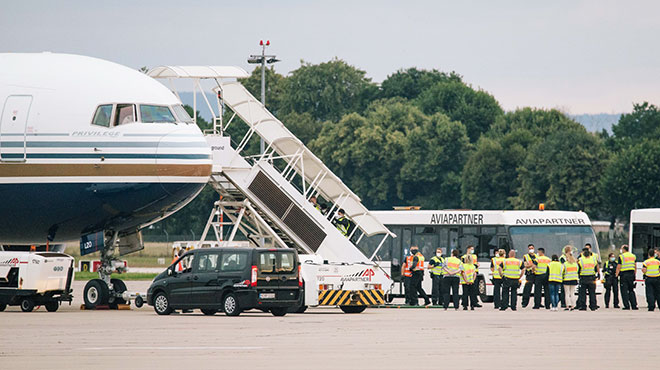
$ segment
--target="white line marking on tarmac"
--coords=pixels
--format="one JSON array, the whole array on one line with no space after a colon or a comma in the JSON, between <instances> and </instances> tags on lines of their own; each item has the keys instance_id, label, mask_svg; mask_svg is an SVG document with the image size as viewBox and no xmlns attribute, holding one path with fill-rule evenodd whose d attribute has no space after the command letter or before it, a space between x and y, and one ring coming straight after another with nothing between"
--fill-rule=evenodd
<instances>
[{"instance_id":1,"label":"white line marking on tarmac","mask_svg":"<svg viewBox=\"0 0 660 370\"><path fill-rule=\"evenodd\" d=\"M180 346L164 346L160 347L154 346L143 346L139 347L129 346L131 347L125 346L127 347L97 347L81 348L81 350L94 351L117 350L182 350L255 350L264 349L264 347L240 347L218 346L205 347L199 346L188 347Z\"/></svg>"}]
</instances>

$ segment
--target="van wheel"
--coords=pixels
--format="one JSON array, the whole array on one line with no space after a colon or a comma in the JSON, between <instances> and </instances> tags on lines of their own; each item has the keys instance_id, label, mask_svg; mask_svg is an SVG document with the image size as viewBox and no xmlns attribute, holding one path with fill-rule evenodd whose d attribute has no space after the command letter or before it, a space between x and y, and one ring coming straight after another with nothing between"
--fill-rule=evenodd
<instances>
[{"instance_id":1,"label":"van wheel","mask_svg":"<svg viewBox=\"0 0 660 370\"><path fill-rule=\"evenodd\" d=\"M240 315L241 312L238 301L236 297L233 293L228 293L225 297L223 301L223 309L224 313L228 316L236 316Z\"/></svg>"},{"instance_id":2,"label":"van wheel","mask_svg":"<svg viewBox=\"0 0 660 370\"><path fill-rule=\"evenodd\" d=\"M45 307L48 312L55 312L58 310L59 306L59 302L55 301L51 301L46 303L45 302Z\"/></svg>"},{"instance_id":3,"label":"van wheel","mask_svg":"<svg viewBox=\"0 0 660 370\"><path fill-rule=\"evenodd\" d=\"M287 312L287 308L273 308L270 310L273 316L285 316Z\"/></svg>"},{"instance_id":4,"label":"van wheel","mask_svg":"<svg viewBox=\"0 0 660 370\"><path fill-rule=\"evenodd\" d=\"M6 309L7 305L5 303L1 303L0 306L0 312L4 311Z\"/></svg>"},{"instance_id":5,"label":"van wheel","mask_svg":"<svg viewBox=\"0 0 660 370\"><path fill-rule=\"evenodd\" d=\"M218 311L215 309L201 309L201 312L205 315L211 316L212 315L216 315L214 314Z\"/></svg>"},{"instance_id":6,"label":"van wheel","mask_svg":"<svg viewBox=\"0 0 660 370\"><path fill-rule=\"evenodd\" d=\"M98 306L103 305L108 303L109 290L107 284L103 281L99 279L94 279L87 282L84 289L83 296L84 300L85 308L89 309L93 309Z\"/></svg>"},{"instance_id":7,"label":"van wheel","mask_svg":"<svg viewBox=\"0 0 660 370\"><path fill-rule=\"evenodd\" d=\"M345 313L351 314L355 314L363 312L366 308L366 306L340 306L340 309Z\"/></svg>"},{"instance_id":8,"label":"van wheel","mask_svg":"<svg viewBox=\"0 0 660 370\"><path fill-rule=\"evenodd\" d=\"M33 311L34 307L34 301L30 298L23 298L20 302L20 307L23 312L29 312Z\"/></svg>"},{"instance_id":9,"label":"van wheel","mask_svg":"<svg viewBox=\"0 0 660 370\"><path fill-rule=\"evenodd\" d=\"M126 292L127 288L125 284L122 280L118 279L111 279L111 284L113 285L113 289L115 293L121 293ZM110 297L109 299L110 303L109 304L110 308L115 309L118 307L118 304L125 304L127 303L123 298L119 297Z\"/></svg>"},{"instance_id":10,"label":"van wheel","mask_svg":"<svg viewBox=\"0 0 660 370\"><path fill-rule=\"evenodd\" d=\"M161 292L159 292L155 297L153 303L154 301L154 308L155 312L159 315L169 315L172 311L172 310L169 304L169 301L165 293Z\"/></svg>"}]
</instances>

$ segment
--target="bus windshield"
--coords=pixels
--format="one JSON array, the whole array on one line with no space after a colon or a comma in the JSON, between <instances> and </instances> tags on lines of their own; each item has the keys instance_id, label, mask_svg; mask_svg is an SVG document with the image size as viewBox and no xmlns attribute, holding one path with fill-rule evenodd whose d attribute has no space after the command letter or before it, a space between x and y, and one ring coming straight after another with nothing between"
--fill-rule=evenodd
<instances>
[{"instance_id":1,"label":"bus windshield","mask_svg":"<svg viewBox=\"0 0 660 370\"><path fill-rule=\"evenodd\" d=\"M509 229L514 249L518 252L519 258L522 254L527 253L527 245L534 244L536 250L544 247L546 255L550 257L554 254L561 256L564 245L572 245L577 252L573 252L576 258L586 243L592 244L592 252L599 256L598 246L592 228L588 226L540 226L528 227L514 226Z\"/></svg>"}]
</instances>

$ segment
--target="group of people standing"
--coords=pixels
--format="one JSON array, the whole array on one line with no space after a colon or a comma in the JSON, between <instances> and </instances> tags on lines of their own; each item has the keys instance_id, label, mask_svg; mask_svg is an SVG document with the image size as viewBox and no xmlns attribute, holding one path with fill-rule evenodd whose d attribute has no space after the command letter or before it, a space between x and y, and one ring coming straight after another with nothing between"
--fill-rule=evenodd
<instances>
[{"instance_id":1,"label":"group of people standing","mask_svg":"<svg viewBox=\"0 0 660 370\"><path fill-rule=\"evenodd\" d=\"M492 259L490 268L492 272L494 308L503 311L517 309L518 290L522 277L526 276L522 296L522 308L528 307L533 290L534 294L533 309L545 308L557 312L560 306L566 310L597 310L595 283L601 276L599 259L591 250L591 244L586 244L578 256L574 256L574 247L568 244L564 247L561 255L546 256L544 248L537 248L529 243L527 252L522 259L516 258L516 250L507 251L500 249ZM445 310L452 304L454 309L459 310L459 296L458 287L462 286L462 305L464 310L480 307L477 299L478 269L477 257L473 252L474 248L470 245L463 257L458 250L453 250L449 257L443 257L441 248L437 248L436 255L427 263L432 280L432 294L430 300L422 288L425 260L418 247L413 246L402 267L406 293L406 304L418 305L419 297L423 298L426 306L442 304ZM619 308L619 287L621 292L622 310L638 310L634 289L635 282L636 258L627 245L622 245L618 258L611 252L602 267L603 281L605 289L605 307L609 308L611 297L615 308ZM653 311L656 306L660 309L660 251L650 249L642 268L646 284L646 295L649 311ZM576 289L579 295L575 301Z\"/></svg>"}]
</instances>

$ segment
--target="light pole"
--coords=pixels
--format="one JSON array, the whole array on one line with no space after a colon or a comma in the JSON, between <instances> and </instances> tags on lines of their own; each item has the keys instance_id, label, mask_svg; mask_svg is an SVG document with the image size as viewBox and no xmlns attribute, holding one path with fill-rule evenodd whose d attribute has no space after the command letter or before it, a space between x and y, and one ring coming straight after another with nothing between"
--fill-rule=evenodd
<instances>
[{"instance_id":1,"label":"light pole","mask_svg":"<svg viewBox=\"0 0 660 370\"><path fill-rule=\"evenodd\" d=\"M252 55L248 58L247 62L251 64L261 64L261 101L265 108L265 68L266 64L271 64L281 61L277 59L275 55L266 55L265 52L266 47L270 45L270 41L268 39L265 43L261 39L259 45L262 46L262 55ZM260 144L260 153L263 153L265 150L265 144L262 138Z\"/></svg>"}]
</instances>

